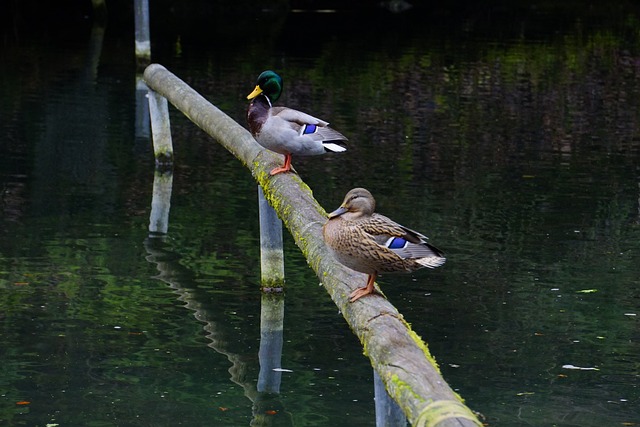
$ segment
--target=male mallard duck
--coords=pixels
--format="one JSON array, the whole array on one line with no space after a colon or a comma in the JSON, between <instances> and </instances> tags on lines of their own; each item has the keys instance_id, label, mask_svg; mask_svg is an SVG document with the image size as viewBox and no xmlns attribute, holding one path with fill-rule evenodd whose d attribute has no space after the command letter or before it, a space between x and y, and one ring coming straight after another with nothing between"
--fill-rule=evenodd
<instances>
[{"instance_id":1,"label":"male mallard duck","mask_svg":"<svg viewBox=\"0 0 640 427\"><path fill-rule=\"evenodd\" d=\"M364 296L375 292L374 283L378 273L389 272L411 272L424 267L433 268L443 265L446 260L441 251L426 241L427 237L415 231L398 224L385 216L375 213L375 200L368 190L361 188L354 188L347 193L341 206L328 215L329 219L323 227L323 235L326 243L335 255L336 259L349 268L369 275L366 287L357 289L350 294L350 303Z\"/></svg>"},{"instance_id":2,"label":"male mallard duck","mask_svg":"<svg viewBox=\"0 0 640 427\"><path fill-rule=\"evenodd\" d=\"M285 162L283 166L271 170L271 175L289 171L291 167L291 155L319 155L328 152L340 152L347 151L343 143L348 139L338 132L329 127L327 122L302 112L284 107L272 107L272 102L276 101L281 95L283 84L282 78L273 71L268 70L259 75L256 86L252 93L248 95L246 99L253 100L248 108L247 118L250 131L259 144L272 151L285 155Z\"/></svg>"}]
</instances>

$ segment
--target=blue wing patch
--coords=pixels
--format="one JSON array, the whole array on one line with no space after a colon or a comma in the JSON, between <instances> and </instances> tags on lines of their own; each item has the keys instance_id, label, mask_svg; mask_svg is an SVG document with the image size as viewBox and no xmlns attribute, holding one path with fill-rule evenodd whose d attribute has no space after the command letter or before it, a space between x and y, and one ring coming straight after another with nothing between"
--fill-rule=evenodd
<instances>
[{"instance_id":1,"label":"blue wing patch","mask_svg":"<svg viewBox=\"0 0 640 427\"><path fill-rule=\"evenodd\" d=\"M390 249L401 249L405 247L407 243L405 239L397 237L393 237L395 238L390 238L387 242L386 246Z\"/></svg>"},{"instance_id":2,"label":"blue wing patch","mask_svg":"<svg viewBox=\"0 0 640 427\"><path fill-rule=\"evenodd\" d=\"M304 127L302 134L311 134L316 132L317 126L313 124L306 124Z\"/></svg>"}]
</instances>

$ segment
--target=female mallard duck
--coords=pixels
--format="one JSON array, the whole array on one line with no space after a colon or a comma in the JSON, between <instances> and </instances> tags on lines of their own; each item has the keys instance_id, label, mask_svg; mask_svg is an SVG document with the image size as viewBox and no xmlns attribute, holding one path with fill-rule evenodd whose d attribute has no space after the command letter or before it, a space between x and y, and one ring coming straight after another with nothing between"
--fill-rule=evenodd
<instances>
[{"instance_id":1,"label":"female mallard duck","mask_svg":"<svg viewBox=\"0 0 640 427\"><path fill-rule=\"evenodd\" d=\"M338 132L328 127L328 123L305 113L285 107L272 107L272 102L276 101L281 95L283 83L282 78L273 71L268 70L259 75L256 86L252 93L248 95L247 99L252 100L248 110L247 117L250 131L259 144L270 150L285 155L285 164L270 171L271 175L289 171L291 167L291 155L319 155L328 152L340 152L347 151L343 143L348 139Z\"/></svg>"},{"instance_id":2,"label":"female mallard duck","mask_svg":"<svg viewBox=\"0 0 640 427\"><path fill-rule=\"evenodd\" d=\"M398 224L385 216L375 213L375 201L368 189L356 188L348 192L339 208L328 215L329 219L322 228L325 241L334 254L337 260L352 269L369 275L366 287L357 289L350 294L350 303L364 296L375 292L374 283L378 273L407 271L411 272L424 267L433 268L443 265L446 259L440 250L426 242L427 237L417 232Z\"/></svg>"}]
</instances>

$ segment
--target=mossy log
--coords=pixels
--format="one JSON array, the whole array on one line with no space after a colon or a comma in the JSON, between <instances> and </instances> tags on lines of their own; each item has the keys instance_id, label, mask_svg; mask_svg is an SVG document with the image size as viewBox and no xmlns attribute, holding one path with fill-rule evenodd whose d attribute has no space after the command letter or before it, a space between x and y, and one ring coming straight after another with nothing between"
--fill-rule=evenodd
<instances>
[{"instance_id":1,"label":"mossy log","mask_svg":"<svg viewBox=\"0 0 640 427\"><path fill-rule=\"evenodd\" d=\"M359 338L368 357L384 383L389 394L399 405L412 425L421 427L482 426L478 419L444 380L435 361L424 342L412 329L395 307L384 298L371 296L354 303L348 303L350 291L365 284L366 276L342 266L334 259L323 241L321 228L326 220L326 212L313 197L311 189L294 172L270 176L268 171L281 164L281 156L266 150L257 144L249 132L205 99L181 80L158 64L152 64L144 71L144 79L150 88L164 96L179 110L240 160L250 171L263 190L266 198L278 214L352 330Z\"/></svg>"}]
</instances>

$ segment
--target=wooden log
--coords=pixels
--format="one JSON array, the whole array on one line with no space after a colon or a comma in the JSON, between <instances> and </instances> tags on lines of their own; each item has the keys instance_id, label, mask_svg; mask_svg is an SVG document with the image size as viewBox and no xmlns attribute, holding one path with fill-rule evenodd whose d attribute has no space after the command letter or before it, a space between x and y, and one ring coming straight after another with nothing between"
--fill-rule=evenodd
<instances>
[{"instance_id":1,"label":"wooden log","mask_svg":"<svg viewBox=\"0 0 640 427\"><path fill-rule=\"evenodd\" d=\"M378 373L391 397L397 402L411 424L418 427L482 426L479 420L444 380L427 346L390 302L380 297L367 297L353 304L348 302L351 291L365 283L366 276L346 268L335 261L323 241L321 228L326 220L326 212L313 197L311 189L294 172L270 176L268 171L281 163L281 157L264 149L256 143L249 132L160 65L152 64L144 71L144 78L148 86L165 97L179 110L233 154L246 166L263 189L265 196L289 230L311 267L315 272L354 333L358 336L373 367Z\"/></svg>"}]
</instances>

